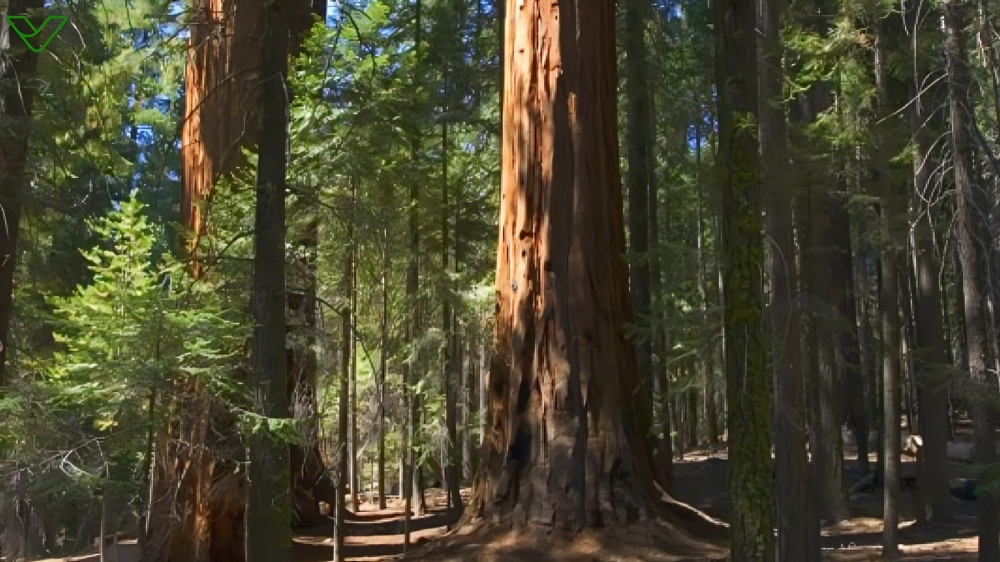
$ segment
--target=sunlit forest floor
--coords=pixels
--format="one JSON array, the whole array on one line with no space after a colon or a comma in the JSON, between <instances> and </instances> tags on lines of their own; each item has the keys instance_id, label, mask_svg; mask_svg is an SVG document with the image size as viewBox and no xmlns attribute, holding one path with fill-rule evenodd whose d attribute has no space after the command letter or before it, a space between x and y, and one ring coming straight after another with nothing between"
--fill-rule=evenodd
<instances>
[{"instance_id":1,"label":"sunlit forest floor","mask_svg":"<svg viewBox=\"0 0 1000 562\"><path fill-rule=\"evenodd\" d=\"M952 497L955 523L916 525L917 490L916 485L917 463L904 456L901 471L901 561L974 561L976 557L975 517L976 503ZM881 488L869 487L851 495L848 504L850 519L839 524L826 526L822 529L821 545L824 551L824 559L838 562L880 560L883 500ZM727 459L724 446L687 452L683 460L675 462L676 494L677 498L723 521L727 520L729 505L726 490ZM974 477L971 465L953 461L949 463L949 480L955 484ZM845 448L845 469L851 485L860 480L856 450ZM875 466L876 458L874 452L870 457L871 467Z\"/></svg>"},{"instance_id":2,"label":"sunlit forest floor","mask_svg":"<svg viewBox=\"0 0 1000 562\"><path fill-rule=\"evenodd\" d=\"M672 529L656 522L639 523L626 529L587 530L572 538L554 536L545 532L522 534L485 527L468 527L452 530L446 512L446 495L441 489L430 489L427 515L411 519L411 554L406 559L441 562L539 562L648 561L667 562L725 560L725 552L710 545L671 539ZM916 461L904 458L901 471L901 561L974 561L976 557L975 502L953 497L954 523L916 525ZM822 528L823 559L831 562L880 561L882 496L880 488L868 487L849 496L850 520ZM724 522L729 508L726 486L727 459L724 445L687 451L683 459L675 462L676 498ZM367 497L357 515L348 522L347 559L353 561L388 561L401 557L403 511L401 501L390 497L387 510L381 510ZM332 560L333 521L328 525L295 530L294 562L322 562ZM135 540L124 540L106 548L106 562L136 562L139 554ZM953 461L949 463L949 480L955 484L974 477L971 464ZM855 450L846 449L844 466L851 485L860 479ZM74 562L100 562L97 553L89 556L65 559ZM469 500L467 488L462 499ZM875 454L869 460L875 466Z\"/></svg>"}]
</instances>

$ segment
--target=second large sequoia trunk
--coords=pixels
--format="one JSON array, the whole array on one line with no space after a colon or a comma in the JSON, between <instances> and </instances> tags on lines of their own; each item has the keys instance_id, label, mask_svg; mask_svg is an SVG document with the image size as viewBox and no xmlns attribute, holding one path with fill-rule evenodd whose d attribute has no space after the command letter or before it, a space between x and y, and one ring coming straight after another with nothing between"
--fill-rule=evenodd
<instances>
[{"instance_id":1,"label":"second large sequoia trunk","mask_svg":"<svg viewBox=\"0 0 1000 562\"><path fill-rule=\"evenodd\" d=\"M634 347L625 339L624 328L633 318L623 257L625 247L616 122L615 16L613 3L600 0L558 4L536 0L508 0L506 9L503 108L503 165L497 276L496 341L489 380L493 419L484 447L485 458L471 508L474 515L574 529L654 515L656 494L650 463L635 416L637 397L642 397Z\"/></svg>"}]
</instances>

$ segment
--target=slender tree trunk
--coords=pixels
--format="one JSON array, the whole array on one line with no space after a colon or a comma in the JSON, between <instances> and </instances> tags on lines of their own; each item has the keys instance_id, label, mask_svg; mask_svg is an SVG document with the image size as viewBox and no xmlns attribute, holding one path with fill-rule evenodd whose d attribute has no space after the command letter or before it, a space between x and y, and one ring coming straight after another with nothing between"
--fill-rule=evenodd
<instances>
[{"instance_id":1,"label":"slender tree trunk","mask_svg":"<svg viewBox=\"0 0 1000 562\"><path fill-rule=\"evenodd\" d=\"M846 423L854 435L857 453L857 465L862 477L869 473L868 440L869 422L866 405L866 382L863 365L863 354L858 317L862 298L856 283L854 245L852 239L852 217L849 206L852 187L855 193L859 191L861 177L858 173L849 175L845 174L837 179L836 192L831 194L830 236L833 255L834 295L834 305L843 326L838 332L837 363L841 378L839 393L840 410L838 420L840 424ZM852 145L844 146L837 144L834 165L841 169L849 168L857 152ZM851 126L846 110L837 105L838 120L845 128ZM842 470L843 460L843 442L838 431L838 458Z\"/></svg>"},{"instance_id":2,"label":"slender tree trunk","mask_svg":"<svg viewBox=\"0 0 1000 562\"><path fill-rule=\"evenodd\" d=\"M106 501L108 490L106 489L101 493L100 509L100 528L98 540L98 554L99 562L106 562L105 543L106 535L107 531L106 527L107 517L107 501ZM30 521L30 515L26 510L25 517L25 560L31 560L30 556L28 552L29 541L28 532L28 525Z\"/></svg>"},{"instance_id":3,"label":"slender tree trunk","mask_svg":"<svg viewBox=\"0 0 1000 562\"><path fill-rule=\"evenodd\" d=\"M867 271L869 248L866 244L862 243L855 260L854 266L859 296L859 336L862 355L862 376L864 380L865 409L866 418L875 420L874 427L880 430L881 426L877 405L879 388L877 366L877 352L869 302L871 294L871 281ZM858 439L859 467L861 469L862 437L864 441L864 449L867 455L869 444L868 435L862 435ZM881 462L877 460L875 472L875 482L880 483L882 477ZM875 452L878 459L882 459L881 448L876 446ZM870 471L870 463L866 459L863 466Z\"/></svg>"},{"instance_id":4,"label":"slender tree trunk","mask_svg":"<svg viewBox=\"0 0 1000 562\"><path fill-rule=\"evenodd\" d=\"M857 296L853 271L854 262L851 235L851 225L845 186L841 184L840 191L829 193L829 223L828 244L830 248L830 275L833 280L831 297L835 311L843 326L836 333L836 366L839 383L836 390L835 426L840 426L848 422L858 443L859 467L867 474L867 463L868 445L867 441L868 423L865 406L864 381L862 370L861 345L858 337ZM838 452L837 457L838 470L842 470L842 457ZM840 439L839 431L836 439Z\"/></svg>"},{"instance_id":5,"label":"slender tree trunk","mask_svg":"<svg viewBox=\"0 0 1000 562\"><path fill-rule=\"evenodd\" d=\"M479 392L479 433L478 446L477 450L481 452L482 446L485 442L486 438L486 428L489 422L490 413L487 408L486 397L489 386L489 365L490 361L485 339L480 344L478 372ZM479 466L483 465L480 458ZM475 474L479 473L478 466Z\"/></svg>"},{"instance_id":6,"label":"slender tree trunk","mask_svg":"<svg viewBox=\"0 0 1000 562\"><path fill-rule=\"evenodd\" d=\"M911 253L908 245L904 242L902 254L899 258L897 269L899 276L899 296L901 320L901 348L902 366L901 413L905 422L905 426L910 434L915 433L914 412L916 390L915 390L913 352L915 339L913 321L913 294L912 281L905 256Z\"/></svg>"},{"instance_id":7,"label":"slender tree trunk","mask_svg":"<svg viewBox=\"0 0 1000 562\"><path fill-rule=\"evenodd\" d=\"M446 287L446 291L442 308L442 327L445 339L446 356L443 361L446 408L446 428L448 437L447 454L443 468L445 483L448 495L449 511L453 514L462 512L459 477L459 457L460 451L457 441L456 369L454 364L457 338L454 328L452 308L450 302L450 287ZM447 272L449 268L449 253L451 249L449 239L449 222L450 212L448 176L448 122L442 122L442 213L441 218L442 240L442 271Z\"/></svg>"},{"instance_id":8,"label":"slender tree trunk","mask_svg":"<svg viewBox=\"0 0 1000 562\"><path fill-rule=\"evenodd\" d=\"M857 467L861 476L868 475L871 470L869 458L869 440L870 422L868 413L869 382L872 376L866 365L866 352L867 322L864 303L866 289L857 282L857 263L862 259L860 250L855 254L852 241L852 221L846 197L839 201L834 219L838 234L838 271L844 278L847 294L843 296L840 305L841 314L847 319L848 328L842 334L840 347L845 365L845 382L844 395L847 411L847 422L855 438L857 453Z\"/></svg>"},{"instance_id":9,"label":"slender tree trunk","mask_svg":"<svg viewBox=\"0 0 1000 562\"><path fill-rule=\"evenodd\" d=\"M344 558L343 552L346 520L346 497L348 489L348 458L350 453L348 429L351 363L353 359L351 352L351 342L353 338L352 313L349 307L342 311L340 387L338 406L338 440L336 498L335 510L334 562L341 562ZM354 264L352 250L345 251L343 275L341 283L347 302L351 302L351 295ZM349 224L348 228L353 230L353 225ZM349 233L348 239L353 238Z\"/></svg>"},{"instance_id":10,"label":"slender tree trunk","mask_svg":"<svg viewBox=\"0 0 1000 562\"><path fill-rule=\"evenodd\" d=\"M418 399L412 390L417 380L416 362L410 360L405 366L404 377L404 397L407 422L404 442L404 469L402 494L404 498L404 554L408 549L410 542L410 522L413 499L413 476L416 457L414 450L416 442ZM417 311L417 293L419 286L419 181L412 181L409 188L408 217L409 239L409 256L406 281L407 305L407 340L412 347L410 356L415 358L419 327L419 315ZM419 165L419 135L412 140L411 148L413 164L416 172ZM416 37L420 37L419 20L420 0L417 0Z\"/></svg>"},{"instance_id":11,"label":"slender tree trunk","mask_svg":"<svg viewBox=\"0 0 1000 562\"><path fill-rule=\"evenodd\" d=\"M672 490L673 476L672 458L670 443L670 431L669 414L666 397L668 393L667 368L667 353L670 336L668 323L664 321L658 326L654 325L651 330L652 350L657 360L651 364L651 376L654 382L654 392L659 408L655 413L660 426L653 428L652 433L662 435L655 443L655 451L654 455L657 478L663 488L668 491ZM661 311L661 318L667 315L668 302L664 295L662 278L659 209L658 193L656 178L656 152L655 141L647 145L647 165L649 181L649 211L648 215L649 237L649 265L651 304L651 319L656 311ZM650 107L655 109L653 80L647 80ZM655 114L650 120L655 122Z\"/></svg>"},{"instance_id":12,"label":"slender tree trunk","mask_svg":"<svg viewBox=\"0 0 1000 562\"><path fill-rule=\"evenodd\" d=\"M416 502L414 510L415 515L419 517L425 515L427 508L426 504L425 483L423 477L423 468L421 464L415 462L413 476L414 498ZM424 411L418 407L416 411L418 418L418 424L422 423L424 418Z\"/></svg>"},{"instance_id":13,"label":"slender tree trunk","mask_svg":"<svg viewBox=\"0 0 1000 562\"><path fill-rule=\"evenodd\" d=\"M925 516L928 521L946 521L951 518L947 454L946 449L948 438L948 388L953 368L949 362L943 330L944 320L941 307L940 266L933 238L931 215L929 208L926 213L921 213L912 230L912 245L915 249L913 262L916 282L915 304L917 388L920 413L920 431L923 438L921 479L920 486ZM933 161L930 157L931 140L925 127L929 101L926 94L921 95L914 92L913 135L915 139L913 204L920 210L922 202L931 196Z\"/></svg>"},{"instance_id":14,"label":"slender tree trunk","mask_svg":"<svg viewBox=\"0 0 1000 562\"><path fill-rule=\"evenodd\" d=\"M836 327L830 331L829 349L830 379L824 379L828 405L824 411L832 476L831 494L835 494L837 503L843 517L849 517L845 497L843 454L842 428L847 421L848 401L857 402L848 392L861 387L855 385L861 381L859 370L859 349L855 329L856 323L851 283L851 250L848 218L845 207L846 201L841 198L842 185L837 179L825 195L827 218L823 244L826 248L828 259L829 292L830 304L837 320Z\"/></svg>"},{"instance_id":15,"label":"slender tree trunk","mask_svg":"<svg viewBox=\"0 0 1000 562\"><path fill-rule=\"evenodd\" d=\"M836 268L845 291L838 295L838 310L842 318L846 319L846 327L840 334L839 350L844 373L843 395L846 419L855 437L858 456L858 468L862 475L869 474L869 445L868 440L869 424L866 407L865 382L857 301L861 297L856 286L853 271L854 258L852 249L850 215L848 211L846 198L838 198L833 219L833 225L837 233L838 242L836 251L837 263Z\"/></svg>"},{"instance_id":16,"label":"slender tree trunk","mask_svg":"<svg viewBox=\"0 0 1000 562\"><path fill-rule=\"evenodd\" d=\"M32 128L31 122L36 85L34 79L38 58L37 53L11 40L12 47L8 52L11 60L2 62L2 83L0 83L2 106L0 113L5 122L0 132L0 207L3 211L4 229L0 234L0 389L6 386L10 347L10 324L14 313L13 286L14 273L17 265L19 228L28 152L28 143ZM23 15L31 11L30 23L37 28L41 26L43 1L39 0L10 0L4 16Z\"/></svg>"},{"instance_id":17,"label":"slender tree trunk","mask_svg":"<svg viewBox=\"0 0 1000 562\"><path fill-rule=\"evenodd\" d=\"M410 520L414 499L417 503L416 512L423 515L424 508L422 487L416 485L421 475L417 463L417 445L419 429L420 398L413 390L420 377L416 369L418 364L411 361L406 364L406 389L404 395L407 401L407 437L404 441L407 447L406 457L408 470L404 476L405 483L404 520L404 554L408 550L410 543ZM413 348L411 352L411 358L416 356L421 319L418 295L419 284L420 228L420 180L411 182L409 190L408 215L409 241L409 255L406 286L407 296L407 340ZM414 46L416 62L421 62L422 46L422 23L421 14L422 0L415 0L414 33ZM417 124L417 132L411 140L411 155L415 178L420 178L420 161L421 139L420 128ZM418 489L420 493L419 498L413 498Z\"/></svg>"},{"instance_id":18,"label":"slender tree trunk","mask_svg":"<svg viewBox=\"0 0 1000 562\"><path fill-rule=\"evenodd\" d=\"M885 528L882 541L883 556L893 559L898 556L898 546L900 454L900 338L899 327L897 257L895 248L891 246L891 242L887 242L882 252L881 263L882 278L879 304L882 328L883 356L883 371L882 392L883 420L882 441L884 464L884 514ZM892 212L890 203L883 201L882 218L882 236L888 236L888 214Z\"/></svg>"},{"instance_id":19,"label":"slender tree trunk","mask_svg":"<svg viewBox=\"0 0 1000 562\"><path fill-rule=\"evenodd\" d=\"M460 493L461 487L463 466L465 461L459 435L464 430L459 427L459 410L462 406L460 402L464 394L462 390L464 377L462 368L465 360L464 353L463 336L458 316L458 307L452 307L452 314L451 323L453 334L453 344L451 358L451 373L453 378L451 386L453 411L452 416L453 423L450 429L452 485L449 489L451 503L455 510L456 515L461 513L464 509ZM460 220L461 202L457 199L462 195L457 184L453 196L455 200L452 206L454 211L453 274L456 278L460 274L461 254L461 242L458 227ZM464 336L468 338L467 330ZM462 8L464 14L464 4Z\"/></svg>"},{"instance_id":20,"label":"slender tree trunk","mask_svg":"<svg viewBox=\"0 0 1000 562\"><path fill-rule=\"evenodd\" d=\"M700 320L707 335L709 330L709 285L707 267L703 193L701 174L702 164L702 136L700 118L695 124L695 173L697 208L696 217L697 231L696 235L697 255L697 280L701 311ZM702 360L703 378L705 382L706 420L706 428L709 444L719 444L719 432L715 364L716 346L709 344L704 351Z\"/></svg>"},{"instance_id":21,"label":"slender tree trunk","mask_svg":"<svg viewBox=\"0 0 1000 562\"><path fill-rule=\"evenodd\" d=\"M722 200L723 294L729 449L728 488L733 507L730 523L732 561L737 562L774 560L774 545L772 503L773 472L771 464L770 397L761 267L764 263L763 224L761 213L761 176L756 133L745 121L757 119L758 111L757 50L757 16L754 3L722 0L715 3L716 77L718 88L719 144L717 166L718 184Z\"/></svg>"},{"instance_id":22,"label":"slender tree trunk","mask_svg":"<svg viewBox=\"0 0 1000 562\"><path fill-rule=\"evenodd\" d=\"M983 64L990 74L993 95L994 115L994 130L1000 130L1000 80L1000 67L998 67L998 55L992 36L994 32L989 3L979 0L978 4L979 20L977 38L980 45L980 54L983 59ZM991 332L989 340L994 370L1000 370L1000 260L994 252L989 252L986 258L988 296L989 294L988 308ZM995 234L1000 228L1000 214L994 209L988 213L989 218L984 223L984 242L989 249L995 247ZM994 181L992 195L994 199L1000 196L1000 182ZM981 143L987 143L982 134L977 129L976 134ZM987 196L987 190L983 188L983 197Z\"/></svg>"},{"instance_id":23,"label":"slender tree trunk","mask_svg":"<svg viewBox=\"0 0 1000 562\"><path fill-rule=\"evenodd\" d=\"M898 293L899 284L897 246L900 230L900 195L896 178L889 160L895 155L890 118L894 109L886 58L891 55L886 21L878 21L876 25L875 68L880 116L886 120L879 128L874 185L881 187L880 228L882 246L879 308L881 320L883 378L882 385L883 418L882 443L884 466L883 482L884 492L884 527L882 539L883 555L890 560L899 556L898 546L900 455L900 398L901 368L900 315Z\"/></svg>"},{"instance_id":24,"label":"slender tree trunk","mask_svg":"<svg viewBox=\"0 0 1000 562\"><path fill-rule=\"evenodd\" d=\"M288 14L281 3L268 5L264 13L265 26L262 40L261 107L261 138L259 152L255 230L256 234L253 303L256 326L254 341L254 404L257 414L275 418L289 418L289 402L287 394L285 340L285 191L287 120L287 107L285 83L288 48ZM282 562L291 560L291 520L290 471L288 447L269 434L259 434L251 439L250 487L247 517L247 562Z\"/></svg>"},{"instance_id":25,"label":"slender tree trunk","mask_svg":"<svg viewBox=\"0 0 1000 562\"><path fill-rule=\"evenodd\" d=\"M648 0L628 0L625 4L625 64L627 119L626 136L628 165L626 179L628 198L629 284L637 325L645 328L648 321L651 301L649 283L649 219L650 179L648 158L652 137L651 109L649 103L645 37L645 13L648 8ZM636 337L637 373L648 392L652 389L651 341L648 337L641 335ZM648 424L651 419L651 411L639 411L640 423ZM643 400L638 407L647 408L652 404Z\"/></svg>"},{"instance_id":26,"label":"slender tree trunk","mask_svg":"<svg viewBox=\"0 0 1000 562\"><path fill-rule=\"evenodd\" d=\"M697 388L693 387L687 390L687 413L688 417L687 438L688 447L696 450L699 444L698 439L698 418L699 396ZM687 376L692 379L697 373L689 367Z\"/></svg>"},{"instance_id":27,"label":"slender tree trunk","mask_svg":"<svg viewBox=\"0 0 1000 562\"><path fill-rule=\"evenodd\" d=\"M980 188L975 177L970 131L974 124L974 109L971 97L971 76L965 52L965 3L958 0L945 0L946 54L948 62L952 145L954 157L954 176L958 199L957 222L957 248L961 266L964 297L965 337L969 373L963 389L973 417L976 462L987 464L994 462L994 427L996 380L988 371L990 362L986 336L986 321L984 275L986 266L982 250L983 212L978 206ZM979 560L983 562L1000 560L1000 522L998 518L996 493L983 488L978 498Z\"/></svg>"},{"instance_id":28,"label":"slender tree trunk","mask_svg":"<svg viewBox=\"0 0 1000 562\"><path fill-rule=\"evenodd\" d=\"M475 377L475 369L478 362L475 354L476 348L475 339L470 332L467 337L467 351L463 365L463 371L465 375L465 413L462 432L463 464L462 477L463 481L471 482L476 466L473 447L472 420L475 414L475 406L477 402L477 387Z\"/></svg>"},{"instance_id":29,"label":"slender tree trunk","mask_svg":"<svg viewBox=\"0 0 1000 562\"><path fill-rule=\"evenodd\" d=\"M147 492L147 499L152 487L152 483L155 424L156 389L151 387L148 402L148 421L146 447L142 468L143 485L141 490ZM151 502L147 500L144 505L138 523L138 546L141 552L146 546L148 535L148 527L152 506Z\"/></svg>"},{"instance_id":30,"label":"slender tree trunk","mask_svg":"<svg viewBox=\"0 0 1000 562\"><path fill-rule=\"evenodd\" d=\"M385 465L385 392L388 348L388 296L387 289L388 249L388 232L384 229L383 263L381 275L382 297L381 338L379 385L378 392L379 411L378 424L378 479L379 509L383 510L387 508Z\"/></svg>"},{"instance_id":31,"label":"slender tree trunk","mask_svg":"<svg viewBox=\"0 0 1000 562\"><path fill-rule=\"evenodd\" d=\"M782 0L761 0L758 4L760 95L760 147L762 168L768 171L762 178L768 233L773 245L770 263L771 300L770 307L771 353L776 406L775 411L775 470L777 541L777 561L782 562L819 562L818 541L810 541L810 536L818 534L818 522L810 509L809 475L806 442L800 335L801 331L798 301L798 276L794 257L796 253L792 215L792 198L787 167L787 129L783 98L780 27L785 7ZM714 407L708 412L710 428L714 427ZM710 439L714 443L716 430L710 429ZM699 257L702 244L699 227ZM714 395L708 399L714 405Z\"/></svg>"},{"instance_id":32,"label":"slender tree trunk","mask_svg":"<svg viewBox=\"0 0 1000 562\"><path fill-rule=\"evenodd\" d=\"M801 236L802 292L810 296L804 352L803 370L808 407L806 411L809 426L810 480L816 517L828 524L839 522L848 516L842 492L841 460L838 447L841 430L839 419L841 397L838 391L841 386L835 351L838 334L831 319L836 317L835 296L837 278L835 248L835 234L832 222L833 205L830 192L839 188L830 172L836 163L827 157L816 161L801 161L796 164L796 184L800 186L803 195L802 220L797 224ZM792 116L798 127L792 131L797 133L814 120L820 112L830 107L832 97L826 83L820 82L813 85L792 108ZM809 139L798 133L796 142L808 145Z\"/></svg>"},{"instance_id":33,"label":"slender tree trunk","mask_svg":"<svg viewBox=\"0 0 1000 562\"><path fill-rule=\"evenodd\" d=\"M350 384L350 441L349 470L352 508L355 514L360 512L359 494L360 476L358 469L358 454L359 444L357 422L358 424L357 393L357 306L357 279L358 247L354 232L354 226L357 220L357 186L358 180L356 176L351 177L351 218L349 223L350 250L352 257L351 282L351 288L349 292L351 321Z\"/></svg>"},{"instance_id":34,"label":"slender tree trunk","mask_svg":"<svg viewBox=\"0 0 1000 562\"><path fill-rule=\"evenodd\" d=\"M959 241L956 233L951 236L952 248L950 255L951 267L954 279L952 284L953 292L955 321L952 346L954 351L954 363L956 371L964 378L968 378L969 364L966 333L964 282L964 277L959 252L957 246Z\"/></svg>"}]
</instances>

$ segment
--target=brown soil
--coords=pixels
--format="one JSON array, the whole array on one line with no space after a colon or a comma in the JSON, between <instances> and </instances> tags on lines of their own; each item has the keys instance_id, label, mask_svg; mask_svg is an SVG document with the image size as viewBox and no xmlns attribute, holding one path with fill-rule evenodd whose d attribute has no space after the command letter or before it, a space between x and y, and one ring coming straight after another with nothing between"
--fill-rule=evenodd
<instances>
[{"instance_id":1,"label":"brown soil","mask_svg":"<svg viewBox=\"0 0 1000 562\"><path fill-rule=\"evenodd\" d=\"M537 526L521 530L477 522L452 531L446 511L447 498L443 489L428 490L428 514L411 519L411 547L405 559L432 562L667 562L725 560L728 554L718 547L692 540L666 523L650 520L625 527L585 530L573 536ZM900 561L946 561L971 562L976 561L975 502L953 499L955 523L915 525L916 491L904 484L901 495ZM876 489L853 495L849 501L850 520L822 528L823 561L834 562L880 561L882 492ZM726 490L727 461L724 446L689 452L675 464L675 497L711 516L725 522L729 506ZM399 560L402 553L402 502L390 497L387 510L378 510L374 503L364 503L349 523L345 548L348 561L374 561ZM295 531L294 562L323 562L332 560L332 519L329 524ZM135 541L121 541L117 547L117 558L112 555L116 547L108 547L108 562L134 562L139 558ZM952 462L949 467L951 480L974 477L970 465ZM915 476L915 462L904 462L901 470L904 480ZM45 561L99 562L97 554L84 557ZM856 480L855 459L848 457L845 469Z\"/></svg>"},{"instance_id":2,"label":"brown soil","mask_svg":"<svg viewBox=\"0 0 1000 562\"><path fill-rule=\"evenodd\" d=\"M976 503L952 498L955 523L916 525L917 491L911 487L903 485L901 492L901 530L899 536L902 561L975 561L977 552L975 525ZM824 550L824 560L840 562L881 560L882 506L881 488L852 495L847 503L852 518L838 525L825 526L822 530L821 546ZM726 521L729 507L726 485L727 460L724 446L687 452L682 461L675 461L675 491L677 499L686 502L712 516ZM949 465L949 476L951 480L974 477L971 465L952 461ZM904 456L900 475L905 479L913 479L916 475L916 463ZM845 467L853 482L857 480L856 459L848 450L845 460ZM871 465L875 466L875 454L870 457Z\"/></svg>"},{"instance_id":3,"label":"brown soil","mask_svg":"<svg viewBox=\"0 0 1000 562\"><path fill-rule=\"evenodd\" d=\"M412 559L433 562L594 562L598 561L635 562L701 562L726 560L726 550L688 539L665 523L657 521L645 521L636 524L605 529L586 529L574 536L535 526L520 530L481 524L467 526L415 553Z\"/></svg>"}]
</instances>

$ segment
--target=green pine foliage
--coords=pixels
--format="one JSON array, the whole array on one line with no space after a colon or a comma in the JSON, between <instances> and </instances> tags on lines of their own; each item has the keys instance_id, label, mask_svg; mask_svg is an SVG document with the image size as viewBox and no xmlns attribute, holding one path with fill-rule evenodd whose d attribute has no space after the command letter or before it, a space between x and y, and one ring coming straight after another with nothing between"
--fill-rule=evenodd
<instances>
[{"instance_id":1,"label":"green pine foliage","mask_svg":"<svg viewBox=\"0 0 1000 562\"><path fill-rule=\"evenodd\" d=\"M78 287L73 296L50 299L55 312L54 337L64 350L56 352L52 361L46 363L46 382L54 391L53 405L57 407L82 408L92 413L97 430L113 430L127 410L136 410L152 389L195 376L209 392L223 397L232 396L234 390L224 377L238 362L246 330L237 323L225 319L196 285L184 284L182 264L167 256L155 262L152 251L155 239L147 218L145 207L133 194L105 219L90 224L106 243L82 253L90 265L92 282Z\"/></svg>"},{"instance_id":2,"label":"green pine foliage","mask_svg":"<svg viewBox=\"0 0 1000 562\"><path fill-rule=\"evenodd\" d=\"M4 423L0 444L6 452L28 466L36 482L31 498L40 509L54 509L67 498L79 500L77 517L95 513L94 498L110 498L123 518L134 521L139 514L131 498L138 496L148 465L146 439L164 422L168 404L191 397L190 389L221 402L246 403L245 391L232 376L244 360L244 345L249 333L247 325L229 319L204 286L184 282L184 265L167 255L155 258L156 233L148 218L149 210L133 193L116 211L88 224L102 243L81 252L88 264L90 282L80 285L67 297L49 297L55 351L49 356L24 360L20 369L25 374L2 403L3 412L20 423ZM151 405L150 395L158 397Z\"/></svg>"}]
</instances>

